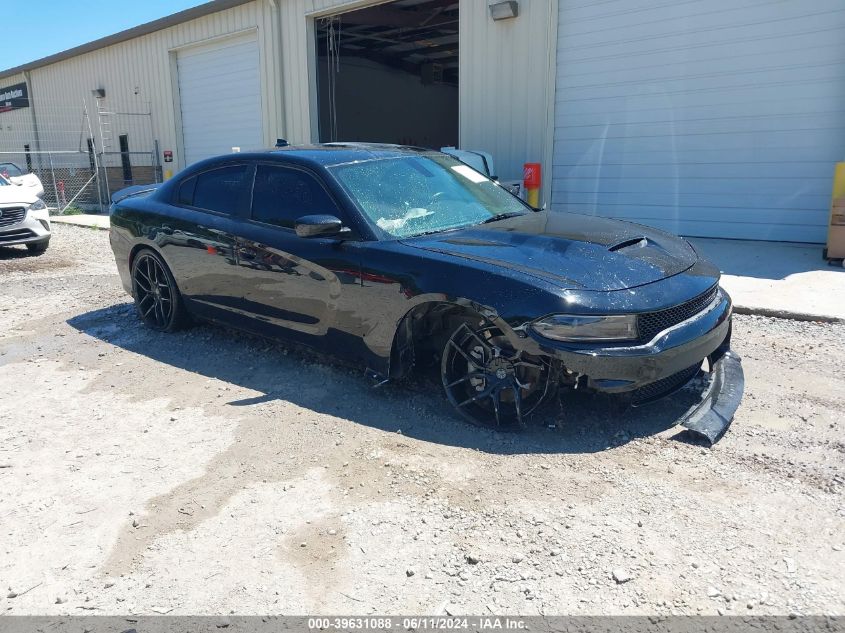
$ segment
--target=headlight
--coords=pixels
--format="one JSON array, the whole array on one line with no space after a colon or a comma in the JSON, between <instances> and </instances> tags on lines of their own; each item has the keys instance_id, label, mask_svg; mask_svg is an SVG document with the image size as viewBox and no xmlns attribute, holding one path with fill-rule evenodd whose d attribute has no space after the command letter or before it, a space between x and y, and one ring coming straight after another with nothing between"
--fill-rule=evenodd
<instances>
[{"instance_id":1,"label":"headlight","mask_svg":"<svg viewBox=\"0 0 845 633\"><path fill-rule=\"evenodd\" d=\"M39 199L27 207L27 212L30 217L39 221L46 231L50 231L49 216L49 211L47 206L43 200Z\"/></svg>"},{"instance_id":2,"label":"headlight","mask_svg":"<svg viewBox=\"0 0 845 633\"><path fill-rule=\"evenodd\" d=\"M537 334L550 339L562 341L623 341L634 340L638 337L637 322L636 316L632 315L591 316L585 315L565 315L561 314L550 316L532 324L532 328Z\"/></svg>"}]
</instances>

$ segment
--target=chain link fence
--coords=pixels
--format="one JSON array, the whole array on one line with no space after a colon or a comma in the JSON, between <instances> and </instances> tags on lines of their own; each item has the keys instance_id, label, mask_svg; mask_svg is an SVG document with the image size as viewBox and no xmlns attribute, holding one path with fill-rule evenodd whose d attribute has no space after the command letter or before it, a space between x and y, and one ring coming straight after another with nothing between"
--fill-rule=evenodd
<instances>
[{"instance_id":1,"label":"chain link fence","mask_svg":"<svg viewBox=\"0 0 845 633\"><path fill-rule=\"evenodd\" d=\"M92 212L107 212L111 193L128 186L162 182L162 174L157 143L152 134L152 114L147 103L128 104L110 103L101 97L78 105L33 103L30 107L0 114L0 172L13 176L32 173L40 179L43 187L43 199L53 213Z\"/></svg>"}]
</instances>

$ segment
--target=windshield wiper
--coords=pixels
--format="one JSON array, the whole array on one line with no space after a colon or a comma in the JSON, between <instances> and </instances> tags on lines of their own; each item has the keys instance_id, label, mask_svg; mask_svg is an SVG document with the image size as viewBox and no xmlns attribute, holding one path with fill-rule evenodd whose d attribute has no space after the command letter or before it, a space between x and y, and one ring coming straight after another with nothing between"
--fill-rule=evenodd
<instances>
[{"instance_id":1,"label":"windshield wiper","mask_svg":"<svg viewBox=\"0 0 845 633\"><path fill-rule=\"evenodd\" d=\"M523 213L515 212L510 212L504 213L497 214L482 221L481 224L486 224L513 217L524 215Z\"/></svg>"},{"instance_id":2,"label":"windshield wiper","mask_svg":"<svg viewBox=\"0 0 845 633\"><path fill-rule=\"evenodd\" d=\"M413 237L417 237L431 235L445 232L455 230L458 228L464 228L462 227L449 227L445 228L425 231L419 233L415 233L406 237L410 238ZM399 239L405 239L404 237Z\"/></svg>"}]
</instances>

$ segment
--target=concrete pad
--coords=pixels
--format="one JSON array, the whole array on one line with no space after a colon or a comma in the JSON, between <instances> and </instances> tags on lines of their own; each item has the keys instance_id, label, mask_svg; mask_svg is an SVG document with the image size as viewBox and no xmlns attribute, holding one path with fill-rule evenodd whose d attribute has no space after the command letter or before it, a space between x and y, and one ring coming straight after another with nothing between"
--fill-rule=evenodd
<instances>
[{"instance_id":1,"label":"concrete pad","mask_svg":"<svg viewBox=\"0 0 845 633\"><path fill-rule=\"evenodd\" d=\"M104 230L110 229L110 220L108 215L84 214L77 215L59 215L50 217L51 222L89 227Z\"/></svg>"},{"instance_id":2,"label":"concrete pad","mask_svg":"<svg viewBox=\"0 0 845 633\"><path fill-rule=\"evenodd\" d=\"M794 318L845 321L845 268L831 265L822 258L822 245L752 241L689 238L698 252L718 265L723 274L722 285L732 296L737 312L741 312Z\"/></svg>"}]
</instances>

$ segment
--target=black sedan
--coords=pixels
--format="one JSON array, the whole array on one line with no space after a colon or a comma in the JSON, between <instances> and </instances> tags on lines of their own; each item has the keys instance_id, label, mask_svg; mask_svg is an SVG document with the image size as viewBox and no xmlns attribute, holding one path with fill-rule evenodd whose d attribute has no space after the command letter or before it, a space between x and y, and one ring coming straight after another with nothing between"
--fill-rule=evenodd
<instances>
[{"instance_id":1,"label":"black sedan","mask_svg":"<svg viewBox=\"0 0 845 633\"><path fill-rule=\"evenodd\" d=\"M501 428L521 427L544 402L576 389L617 394L635 406L693 385L702 390L701 399L679 422L714 442L726 430L742 395L743 377L738 357L730 351L732 303L719 284L720 273L681 238L644 226L601 218L534 210L500 186L448 155L414 148L365 144L328 144L222 156L197 163L158 188L129 188L115 195L111 209L111 243L123 284L134 298L140 318L153 329L170 332L197 317L267 336L286 338L355 363L380 382L400 378L416 366L435 363L446 396L460 414L473 423Z\"/></svg>"}]
</instances>

